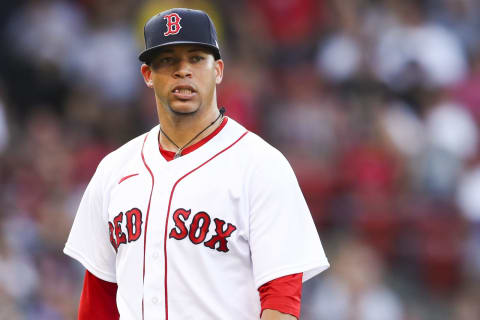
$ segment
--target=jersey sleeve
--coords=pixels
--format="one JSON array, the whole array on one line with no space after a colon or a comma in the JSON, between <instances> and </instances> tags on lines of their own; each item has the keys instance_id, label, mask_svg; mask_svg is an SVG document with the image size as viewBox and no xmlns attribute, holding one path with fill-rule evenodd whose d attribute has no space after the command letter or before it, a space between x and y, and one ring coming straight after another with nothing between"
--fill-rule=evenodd
<instances>
[{"instance_id":1,"label":"jersey sleeve","mask_svg":"<svg viewBox=\"0 0 480 320\"><path fill-rule=\"evenodd\" d=\"M289 163L281 153L276 150L273 156L266 158L254 171L248 184L249 191L250 231L249 239L255 283L257 288L269 281L290 274L303 273L303 281L306 281L329 267L321 242L309 210L294 173Z\"/></svg>"},{"instance_id":2,"label":"jersey sleeve","mask_svg":"<svg viewBox=\"0 0 480 320\"><path fill-rule=\"evenodd\" d=\"M79 261L87 270L100 279L111 282L116 282L115 266L116 256L115 252L110 242L104 185L102 179L104 175L103 169L103 160L98 167L93 177L87 187L80 204L70 233L64 249L64 253Z\"/></svg>"},{"instance_id":3,"label":"jersey sleeve","mask_svg":"<svg viewBox=\"0 0 480 320\"><path fill-rule=\"evenodd\" d=\"M258 289L260 297L261 307L261 311L260 318L266 309L276 310L282 313L291 315L299 319L300 318L302 287L302 280L303 276L302 273L295 274L282 277L275 279L264 284Z\"/></svg>"},{"instance_id":4,"label":"jersey sleeve","mask_svg":"<svg viewBox=\"0 0 480 320\"><path fill-rule=\"evenodd\" d=\"M92 319L101 320L117 320L120 318L117 306L116 304L117 284L105 281L98 278L93 275L87 270L84 277L84 283L80 299L78 314L78 320L88 320Z\"/></svg>"}]
</instances>

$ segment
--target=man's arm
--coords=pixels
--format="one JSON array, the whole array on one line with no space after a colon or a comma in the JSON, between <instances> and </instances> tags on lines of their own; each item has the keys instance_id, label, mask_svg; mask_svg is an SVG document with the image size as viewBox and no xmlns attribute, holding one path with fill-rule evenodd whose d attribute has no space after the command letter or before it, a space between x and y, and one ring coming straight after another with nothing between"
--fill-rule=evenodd
<instances>
[{"instance_id":1,"label":"man's arm","mask_svg":"<svg viewBox=\"0 0 480 320\"><path fill-rule=\"evenodd\" d=\"M119 320L119 313L116 304L116 300L117 284L102 280L96 277L87 270L84 279L84 284L80 300L79 309L78 320L89 320L93 319L100 320Z\"/></svg>"},{"instance_id":2,"label":"man's arm","mask_svg":"<svg viewBox=\"0 0 480 320\"><path fill-rule=\"evenodd\" d=\"M297 273L278 278L266 283L259 288L259 292L262 312L261 315L261 320L296 320L300 315L302 284L303 273Z\"/></svg>"},{"instance_id":3,"label":"man's arm","mask_svg":"<svg viewBox=\"0 0 480 320\"><path fill-rule=\"evenodd\" d=\"M285 314L275 310L266 309L263 313L261 319L262 320L297 320L297 318L289 314Z\"/></svg>"}]
</instances>

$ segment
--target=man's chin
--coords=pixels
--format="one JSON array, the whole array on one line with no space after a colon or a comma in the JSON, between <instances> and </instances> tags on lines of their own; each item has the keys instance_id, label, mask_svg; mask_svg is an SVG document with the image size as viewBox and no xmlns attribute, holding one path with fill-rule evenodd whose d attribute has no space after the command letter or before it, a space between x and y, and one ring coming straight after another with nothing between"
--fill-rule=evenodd
<instances>
[{"instance_id":1,"label":"man's chin","mask_svg":"<svg viewBox=\"0 0 480 320\"><path fill-rule=\"evenodd\" d=\"M175 101L174 103L170 104L169 108L171 112L177 115L190 115L194 114L198 111L199 107L197 104L190 102Z\"/></svg>"}]
</instances>

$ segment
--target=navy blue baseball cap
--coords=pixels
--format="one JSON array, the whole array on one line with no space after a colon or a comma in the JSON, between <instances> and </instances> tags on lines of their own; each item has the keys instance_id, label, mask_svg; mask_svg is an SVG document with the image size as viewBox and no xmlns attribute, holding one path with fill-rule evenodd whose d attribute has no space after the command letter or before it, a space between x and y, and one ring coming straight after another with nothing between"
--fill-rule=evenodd
<instances>
[{"instance_id":1,"label":"navy blue baseball cap","mask_svg":"<svg viewBox=\"0 0 480 320\"><path fill-rule=\"evenodd\" d=\"M211 49L216 60L221 58L218 43L216 31L213 23L209 16L203 11L183 8L175 8L160 13L154 16L147 21L144 27L144 35L146 48L139 56L139 60L145 63L150 63L157 52L166 46L181 44L197 44Z\"/></svg>"}]
</instances>

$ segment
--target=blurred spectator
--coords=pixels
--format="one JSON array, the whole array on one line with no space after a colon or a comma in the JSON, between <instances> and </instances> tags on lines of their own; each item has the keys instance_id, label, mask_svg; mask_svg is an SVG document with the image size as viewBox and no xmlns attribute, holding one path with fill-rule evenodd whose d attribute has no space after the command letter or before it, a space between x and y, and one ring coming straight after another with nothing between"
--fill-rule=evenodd
<instances>
[{"instance_id":1,"label":"blurred spectator","mask_svg":"<svg viewBox=\"0 0 480 320\"><path fill-rule=\"evenodd\" d=\"M280 91L278 97L279 101L275 101L275 105L272 109L268 119L271 136L281 148L298 157L307 157L312 158L327 157L334 151L335 145L335 115L334 108L326 97L321 97L316 87L316 81L312 74L312 70L304 66L294 70L288 70L285 76L285 88L282 95Z\"/></svg>"},{"instance_id":2,"label":"blurred spectator","mask_svg":"<svg viewBox=\"0 0 480 320\"><path fill-rule=\"evenodd\" d=\"M378 76L396 90L401 90L417 84L428 87L444 87L454 84L462 79L466 72L466 56L457 37L451 31L440 25L428 21L423 1L407 0L405 1L391 1L394 11L394 20L378 33L378 41L375 56L372 62Z\"/></svg>"},{"instance_id":3,"label":"blurred spectator","mask_svg":"<svg viewBox=\"0 0 480 320\"><path fill-rule=\"evenodd\" d=\"M38 282L38 275L35 269L33 269L31 260L24 254L27 252L18 251L14 251L14 249L8 246L8 242L0 235L0 296L3 294L23 303L28 304L28 300L33 291L36 289ZM3 232L6 228L1 228Z\"/></svg>"},{"instance_id":4,"label":"blurred spectator","mask_svg":"<svg viewBox=\"0 0 480 320\"><path fill-rule=\"evenodd\" d=\"M322 320L320 319L339 320L355 319L362 320L403 320L403 308L402 303L398 297L384 281L384 266L374 250L356 240L346 240L340 246L337 253L332 261L334 267L327 277L321 281L311 296L312 302L304 308L303 319Z\"/></svg>"},{"instance_id":5,"label":"blurred spectator","mask_svg":"<svg viewBox=\"0 0 480 320\"><path fill-rule=\"evenodd\" d=\"M434 147L450 153L460 160L466 160L474 155L477 151L478 137L478 131L474 121L471 116L464 107L454 102L448 101L444 101L433 107L427 116L426 123L427 134L429 141Z\"/></svg>"},{"instance_id":6,"label":"blurred spectator","mask_svg":"<svg viewBox=\"0 0 480 320\"><path fill-rule=\"evenodd\" d=\"M72 65L71 57L81 46L81 40L85 33L86 24L83 12L76 7L73 2L40 0L38 1L29 1L14 14L11 18L7 27L7 38L12 45L11 52L32 64L41 65L51 65L65 73Z\"/></svg>"},{"instance_id":7,"label":"blurred spectator","mask_svg":"<svg viewBox=\"0 0 480 320\"><path fill-rule=\"evenodd\" d=\"M268 31L267 35L271 40L275 50L272 51L272 62L277 66L293 65L300 62L305 62L311 57L313 41L311 40L316 38L318 28L322 27L323 9L323 0L286 0L282 1L270 0L257 0L255 1L247 1L250 7L250 11L257 16L258 26L256 26Z\"/></svg>"},{"instance_id":8,"label":"blurred spectator","mask_svg":"<svg viewBox=\"0 0 480 320\"><path fill-rule=\"evenodd\" d=\"M401 101L394 101L384 110L381 116L381 126L397 151L401 153L404 157L411 158L418 156L425 144L425 130L424 125L421 120L412 110L408 105Z\"/></svg>"},{"instance_id":9,"label":"blurred spectator","mask_svg":"<svg viewBox=\"0 0 480 320\"><path fill-rule=\"evenodd\" d=\"M363 62L367 60L365 56L368 43L365 40L365 36L362 29L363 23L360 13L361 2L347 1L332 1L332 8L338 18L331 21L334 27L329 35L323 39L319 47L316 58L316 68L331 81L336 82L346 81L354 77L362 69Z\"/></svg>"},{"instance_id":10,"label":"blurred spectator","mask_svg":"<svg viewBox=\"0 0 480 320\"><path fill-rule=\"evenodd\" d=\"M226 106L227 114L242 123L245 127L254 132L259 132L259 114L264 109L257 104L258 87L261 82L267 80L260 74L255 72L256 70L246 62L240 61L231 61L229 64L229 72L223 77L222 84L218 89L218 103L222 106Z\"/></svg>"},{"instance_id":11,"label":"blurred spectator","mask_svg":"<svg viewBox=\"0 0 480 320\"><path fill-rule=\"evenodd\" d=\"M475 155L477 151L478 139L478 131L474 121L466 109L456 103L444 100L433 106L426 116L426 135L428 143L423 152L423 158L420 170L418 174L422 181L423 186L433 194L444 196L453 195L460 175L463 167L462 163Z\"/></svg>"},{"instance_id":12,"label":"blurred spectator","mask_svg":"<svg viewBox=\"0 0 480 320\"><path fill-rule=\"evenodd\" d=\"M316 67L329 79L335 82L345 81L351 78L359 71L362 58L361 49L355 39L347 35L339 34L330 37L317 54L317 58ZM337 63L340 59L343 63Z\"/></svg>"},{"instance_id":13,"label":"blurred spectator","mask_svg":"<svg viewBox=\"0 0 480 320\"><path fill-rule=\"evenodd\" d=\"M123 103L132 101L138 92L141 81L139 70L140 64L137 60L138 48L135 37L128 20L132 4L128 1L116 1L103 0L90 2L88 7L92 23L86 34L78 40L76 50L72 55L72 66L76 81L104 97L106 101L101 106L105 108L116 108L123 107Z\"/></svg>"}]
</instances>

